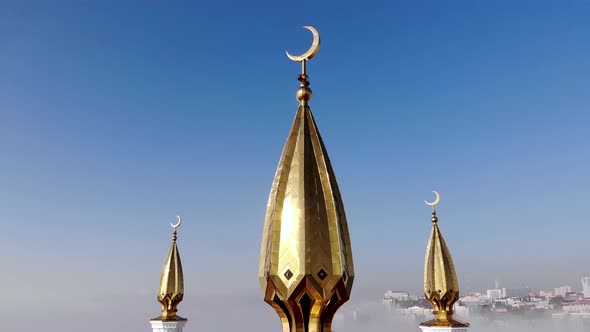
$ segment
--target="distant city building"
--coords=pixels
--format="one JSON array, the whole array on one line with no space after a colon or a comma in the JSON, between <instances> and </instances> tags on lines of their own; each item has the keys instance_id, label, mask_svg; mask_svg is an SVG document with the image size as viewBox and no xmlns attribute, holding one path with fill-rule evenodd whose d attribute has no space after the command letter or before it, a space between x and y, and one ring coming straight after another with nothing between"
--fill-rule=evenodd
<instances>
[{"instance_id":1,"label":"distant city building","mask_svg":"<svg viewBox=\"0 0 590 332\"><path fill-rule=\"evenodd\" d=\"M590 298L590 277L583 277L582 280L583 292L584 298Z\"/></svg>"},{"instance_id":2,"label":"distant city building","mask_svg":"<svg viewBox=\"0 0 590 332\"><path fill-rule=\"evenodd\" d=\"M584 299L583 293L573 292L573 291L571 292L566 292L565 297L569 299L572 298L581 300Z\"/></svg>"},{"instance_id":3,"label":"distant city building","mask_svg":"<svg viewBox=\"0 0 590 332\"><path fill-rule=\"evenodd\" d=\"M406 320L407 319L416 320L420 320L427 319L431 317L432 317L432 309L430 308L423 308L418 306L414 306L403 310L405 311L404 312Z\"/></svg>"},{"instance_id":4,"label":"distant city building","mask_svg":"<svg viewBox=\"0 0 590 332\"><path fill-rule=\"evenodd\" d=\"M550 307L549 300L547 299L543 300L541 300L537 301L535 305L535 309L546 309L544 310L550 309Z\"/></svg>"},{"instance_id":5,"label":"distant city building","mask_svg":"<svg viewBox=\"0 0 590 332\"><path fill-rule=\"evenodd\" d=\"M571 286L569 286L565 285L567 286L562 286L554 289L553 295L556 296L560 296L565 297L566 295L566 293L571 292Z\"/></svg>"},{"instance_id":6,"label":"distant city building","mask_svg":"<svg viewBox=\"0 0 590 332\"><path fill-rule=\"evenodd\" d=\"M404 291L395 291L389 290L384 293L384 300L395 301L404 301L409 300L410 296L408 292Z\"/></svg>"},{"instance_id":7,"label":"distant city building","mask_svg":"<svg viewBox=\"0 0 590 332\"><path fill-rule=\"evenodd\" d=\"M508 306L505 302L501 302L497 301L499 302L495 302L492 307L492 311L495 312L501 313L509 311L508 310Z\"/></svg>"},{"instance_id":8,"label":"distant city building","mask_svg":"<svg viewBox=\"0 0 590 332\"><path fill-rule=\"evenodd\" d=\"M526 287L523 287L519 288L503 288L502 290L502 294L504 298L513 298L511 297L525 298L531 296L531 292L530 288Z\"/></svg>"},{"instance_id":9,"label":"distant city building","mask_svg":"<svg viewBox=\"0 0 590 332\"><path fill-rule=\"evenodd\" d=\"M564 312L575 313L590 313L590 300L580 300L580 301L565 303L563 305L563 310Z\"/></svg>"},{"instance_id":10,"label":"distant city building","mask_svg":"<svg viewBox=\"0 0 590 332\"><path fill-rule=\"evenodd\" d=\"M486 291L488 299L492 301L499 299L504 297L501 289L490 289Z\"/></svg>"},{"instance_id":11,"label":"distant city building","mask_svg":"<svg viewBox=\"0 0 590 332\"><path fill-rule=\"evenodd\" d=\"M475 294L471 294L461 297L460 300L463 305L470 308L478 308L491 304L491 302L487 296L479 293L473 293Z\"/></svg>"}]
</instances>

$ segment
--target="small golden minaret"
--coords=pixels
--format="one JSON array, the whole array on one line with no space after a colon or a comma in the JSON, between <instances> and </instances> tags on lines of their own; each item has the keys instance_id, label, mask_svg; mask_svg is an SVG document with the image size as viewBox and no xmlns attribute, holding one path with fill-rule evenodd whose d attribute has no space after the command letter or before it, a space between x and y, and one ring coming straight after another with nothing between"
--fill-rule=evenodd
<instances>
[{"instance_id":1,"label":"small golden minaret","mask_svg":"<svg viewBox=\"0 0 590 332\"><path fill-rule=\"evenodd\" d=\"M158 301L162 306L162 315L151 320L152 327L154 331L170 331L181 332L187 319L177 315L177 306L183 300L184 292L184 287L182 265L177 246L177 228L182 224L182 218L177 215L178 221L176 224L170 224L174 229L172 243L161 272L160 284L157 296Z\"/></svg>"},{"instance_id":2,"label":"small golden minaret","mask_svg":"<svg viewBox=\"0 0 590 332\"><path fill-rule=\"evenodd\" d=\"M424 201L432 207L432 219L433 225L431 234L428 242L425 259L424 274L424 291L426 298L434 307L434 319L420 324L420 328L425 332L445 330L443 331L467 331L469 324L453 319L453 305L459 300L459 287L455 269L450 252L446 244L438 226L438 218L436 214L436 206L440 200L440 194L434 190L437 199L431 203Z\"/></svg>"},{"instance_id":3,"label":"small golden minaret","mask_svg":"<svg viewBox=\"0 0 590 332\"><path fill-rule=\"evenodd\" d=\"M262 240L259 270L259 277L265 300L275 309L281 319L283 332L330 332L332 320L339 307L349 299L354 277L354 272L349 233L343 204L331 163L308 104L312 96L306 69L306 62L316 54L319 48L319 33L312 27L305 27L313 33L314 41L311 48L303 55L293 56L288 53L289 58L302 64L302 71L298 79L301 83L296 95L300 104L278 165L268 202Z\"/></svg>"}]
</instances>

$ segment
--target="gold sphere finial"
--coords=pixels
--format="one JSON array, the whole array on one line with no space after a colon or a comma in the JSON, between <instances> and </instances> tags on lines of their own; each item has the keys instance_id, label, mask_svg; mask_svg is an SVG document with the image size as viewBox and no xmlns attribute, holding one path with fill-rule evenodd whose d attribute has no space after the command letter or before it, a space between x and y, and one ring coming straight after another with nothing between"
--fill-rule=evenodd
<instances>
[{"instance_id":1,"label":"gold sphere finial","mask_svg":"<svg viewBox=\"0 0 590 332\"><path fill-rule=\"evenodd\" d=\"M297 100L302 104L306 104L312 97L312 92L310 88L306 87L300 87L297 91L296 96Z\"/></svg>"},{"instance_id":2,"label":"gold sphere finial","mask_svg":"<svg viewBox=\"0 0 590 332\"><path fill-rule=\"evenodd\" d=\"M433 207L432 218L432 222L436 224L438 222L438 218L436 214L436 211Z\"/></svg>"},{"instance_id":3,"label":"gold sphere finial","mask_svg":"<svg viewBox=\"0 0 590 332\"><path fill-rule=\"evenodd\" d=\"M312 91L309 87L309 79L307 75L303 73L298 76L298 80L300 81L300 86L297 91L296 96L297 100L299 101L301 105L306 105L309 100L311 100L312 96Z\"/></svg>"}]
</instances>

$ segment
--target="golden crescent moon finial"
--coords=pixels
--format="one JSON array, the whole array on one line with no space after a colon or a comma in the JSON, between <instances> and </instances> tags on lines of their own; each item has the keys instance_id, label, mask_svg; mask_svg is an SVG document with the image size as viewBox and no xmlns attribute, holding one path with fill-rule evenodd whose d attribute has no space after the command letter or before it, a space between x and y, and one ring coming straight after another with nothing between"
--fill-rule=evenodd
<instances>
[{"instance_id":1,"label":"golden crescent moon finial","mask_svg":"<svg viewBox=\"0 0 590 332\"><path fill-rule=\"evenodd\" d=\"M170 224L174 229L175 232L176 230L179 226L180 226L182 222L182 218L178 215L177 214L178 222L175 224L170 223Z\"/></svg>"},{"instance_id":2,"label":"golden crescent moon finial","mask_svg":"<svg viewBox=\"0 0 590 332\"><path fill-rule=\"evenodd\" d=\"M433 192L436 196L436 197L435 201L431 202L429 202L425 200L424 201L427 205L431 206L434 211L436 205L440 202L440 195L437 191L433 191Z\"/></svg>"},{"instance_id":3,"label":"golden crescent moon finial","mask_svg":"<svg viewBox=\"0 0 590 332\"><path fill-rule=\"evenodd\" d=\"M320 46L320 38L319 33L314 27L310 26L304 26L303 28L307 29L311 31L313 35L313 41L311 47L304 53L300 55L291 55L287 50L286 52L287 56L292 60L296 62L300 62L307 61L314 57L318 53Z\"/></svg>"}]
</instances>

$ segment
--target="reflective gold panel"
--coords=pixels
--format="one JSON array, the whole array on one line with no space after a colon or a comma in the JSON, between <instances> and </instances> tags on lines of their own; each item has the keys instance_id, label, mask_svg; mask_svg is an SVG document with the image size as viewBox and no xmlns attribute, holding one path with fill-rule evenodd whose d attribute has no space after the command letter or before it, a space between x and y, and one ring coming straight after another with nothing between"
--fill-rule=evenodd
<instances>
[{"instance_id":1,"label":"reflective gold panel","mask_svg":"<svg viewBox=\"0 0 590 332\"><path fill-rule=\"evenodd\" d=\"M301 62L302 72L298 78L301 84L296 94L300 104L278 165L268 202L261 247L259 278L265 299L279 314L284 332L329 332L334 315L339 307L348 300L354 279L354 272L348 227L341 197L331 163L308 104L312 96L306 69L306 62L316 55L320 44L319 34L315 28L306 26L313 34L314 40L310 49L302 55L294 56L287 54L292 61Z\"/></svg>"},{"instance_id":2,"label":"reflective gold panel","mask_svg":"<svg viewBox=\"0 0 590 332\"><path fill-rule=\"evenodd\" d=\"M453 306L459 298L459 287L455 269L450 252L438 227L438 219L433 206L432 219L433 225L426 252L424 271L424 291L427 299L433 306L435 319L419 324L423 326L469 327L469 324L453 319ZM437 192L437 203L439 197Z\"/></svg>"},{"instance_id":3,"label":"reflective gold panel","mask_svg":"<svg viewBox=\"0 0 590 332\"><path fill-rule=\"evenodd\" d=\"M270 194L264 227L260 260L259 276L265 301L273 306L280 316L284 332L295 331L317 332L322 331L331 331L331 322L336 311L349 297L354 277L354 272L348 227L342 201L334 173L324 145L309 107L302 104L298 110L280 160Z\"/></svg>"},{"instance_id":4,"label":"reflective gold panel","mask_svg":"<svg viewBox=\"0 0 590 332\"><path fill-rule=\"evenodd\" d=\"M159 288L157 297L162 306L162 315L151 320L173 321L186 320L186 319L176 315L178 304L183 300L184 290L184 286L182 266L176 243L177 237L176 227L180 226L180 216L179 221L175 228L172 244L162 269Z\"/></svg>"}]
</instances>

